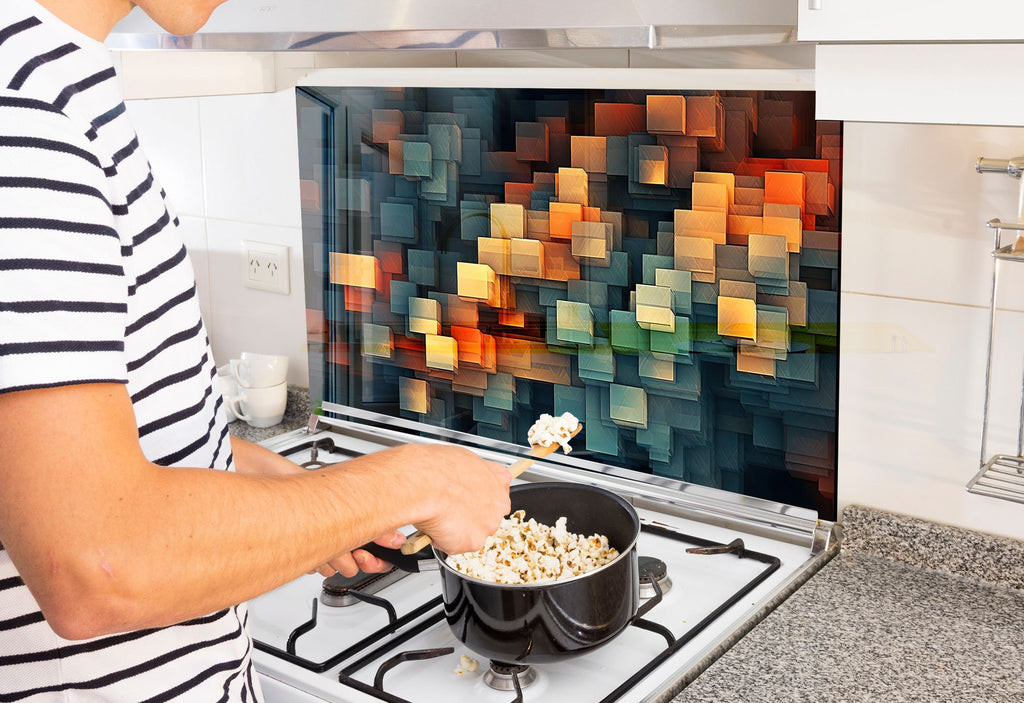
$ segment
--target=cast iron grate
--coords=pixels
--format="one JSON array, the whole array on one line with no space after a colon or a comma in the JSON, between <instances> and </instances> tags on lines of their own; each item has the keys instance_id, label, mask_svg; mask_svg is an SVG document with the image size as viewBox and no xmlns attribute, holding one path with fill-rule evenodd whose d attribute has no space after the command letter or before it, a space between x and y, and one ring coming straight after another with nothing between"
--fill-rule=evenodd
<instances>
[{"instance_id":1,"label":"cast iron grate","mask_svg":"<svg viewBox=\"0 0 1024 703\"><path fill-rule=\"evenodd\" d=\"M398 651L402 644L444 620L443 600L439 595L401 617L395 617L393 608L386 607L380 598L365 599L370 603L389 609L389 624L320 663L295 655L295 640L316 627L317 601L313 601L311 619L296 628L288 639L287 651L258 640L253 640L256 648L313 672L323 673L360 654L364 655L343 668L338 677L340 683L387 703L416 703L386 692L382 686L384 673L404 661L426 659L452 653L451 649ZM730 551L738 558L764 563L764 568L705 617L677 638L663 626L638 618L631 625L664 636L667 646L597 703L613 703L655 670L780 568L782 561L777 557L741 547ZM641 528L645 532L703 548L724 548L730 546L645 523ZM354 674L382 655L395 652L376 672L374 685L355 678ZM366 649L398 631L402 632L366 654ZM517 701L522 700L522 694L517 690Z\"/></svg>"}]
</instances>

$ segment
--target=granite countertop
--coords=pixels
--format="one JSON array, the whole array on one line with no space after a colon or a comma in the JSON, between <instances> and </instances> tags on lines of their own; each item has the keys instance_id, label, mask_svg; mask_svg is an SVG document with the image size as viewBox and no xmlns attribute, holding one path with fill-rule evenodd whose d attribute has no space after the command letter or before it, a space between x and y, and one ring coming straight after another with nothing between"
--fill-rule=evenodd
<instances>
[{"instance_id":1,"label":"granite countertop","mask_svg":"<svg viewBox=\"0 0 1024 703\"><path fill-rule=\"evenodd\" d=\"M844 533L839 554L672 700L676 703L780 701L834 702L874 701L1024 701L1024 543L874 510L850 506L839 519Z\"/></svg>"},{"instance_id":2,"label":"granite countertop","mask_svg":"<svg viewBox=\"0 0 1024 703\"><path fill-rule=\"evenodd\" d=\"M279 424L264 428L255 428L240 420L235 420L229 423L229 434L258 443L289 431L306 426L310 415L310 401L308 388L288 385L288 397L284 416Z\"/></svg>"}]
</instances>

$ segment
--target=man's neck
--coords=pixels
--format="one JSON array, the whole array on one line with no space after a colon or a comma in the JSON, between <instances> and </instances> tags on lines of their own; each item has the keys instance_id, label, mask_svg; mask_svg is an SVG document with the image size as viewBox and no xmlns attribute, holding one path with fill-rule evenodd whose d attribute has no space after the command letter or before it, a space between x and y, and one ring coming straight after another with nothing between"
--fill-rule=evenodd
<instances>
[{"instance_id":1,"label":"man's neck","mask_svg":"<svg viewBox=\"0 0 1024 703\"><path fill-rule=\"evenodd\" d=\"M133 5L129 0L35 0L41 5L67 24L88 36L101 42L105 40L113 27L119 21L132 9Z\"/></svg>"}]
</instances>

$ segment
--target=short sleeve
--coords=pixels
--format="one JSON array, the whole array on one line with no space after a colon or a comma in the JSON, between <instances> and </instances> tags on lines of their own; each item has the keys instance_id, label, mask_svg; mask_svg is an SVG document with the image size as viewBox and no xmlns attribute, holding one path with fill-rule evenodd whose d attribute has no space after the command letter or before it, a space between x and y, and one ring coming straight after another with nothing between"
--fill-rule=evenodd
<instances>
[{"instance_id":1,"label":"short sleeve","mask_svg":"<svg viewBox=\"0 0 1024 703\"><path fill-rule=\"evenodd\" d=\"M122 244L108 196L104 166L91 149L86 135L68 117L46 104L0 91L0 392L92 382L127 382L124 342L128 300L128 290L122 258Z\"/></svg>"}]
</instances>

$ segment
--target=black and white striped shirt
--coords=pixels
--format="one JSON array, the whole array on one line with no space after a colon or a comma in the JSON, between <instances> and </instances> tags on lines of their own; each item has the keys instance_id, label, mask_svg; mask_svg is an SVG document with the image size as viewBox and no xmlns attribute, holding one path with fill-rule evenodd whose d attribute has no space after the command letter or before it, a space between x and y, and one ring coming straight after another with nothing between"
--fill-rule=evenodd
<instances>
[{"instance_id":1,"label":"black and white striped shirt","mask_svg":"<svg viewBox=\"0 0 1024 703\"><path fill-rule=\"evenodd\" d=\"M0 393L83 383L114 382L126 384L134 407L142 450L152 462L162 465L231 469L230 443L221 399L212 382L216 370L200 315L193 272L172 215L129 121L109 53L104 46L67 26L31 0L1 0L0 5ZM5 551L0 548L0 703L11 701L258 701L244 605L178 625L76 642L62 640L49 627Z\"/></svg>"}]
</instances>

